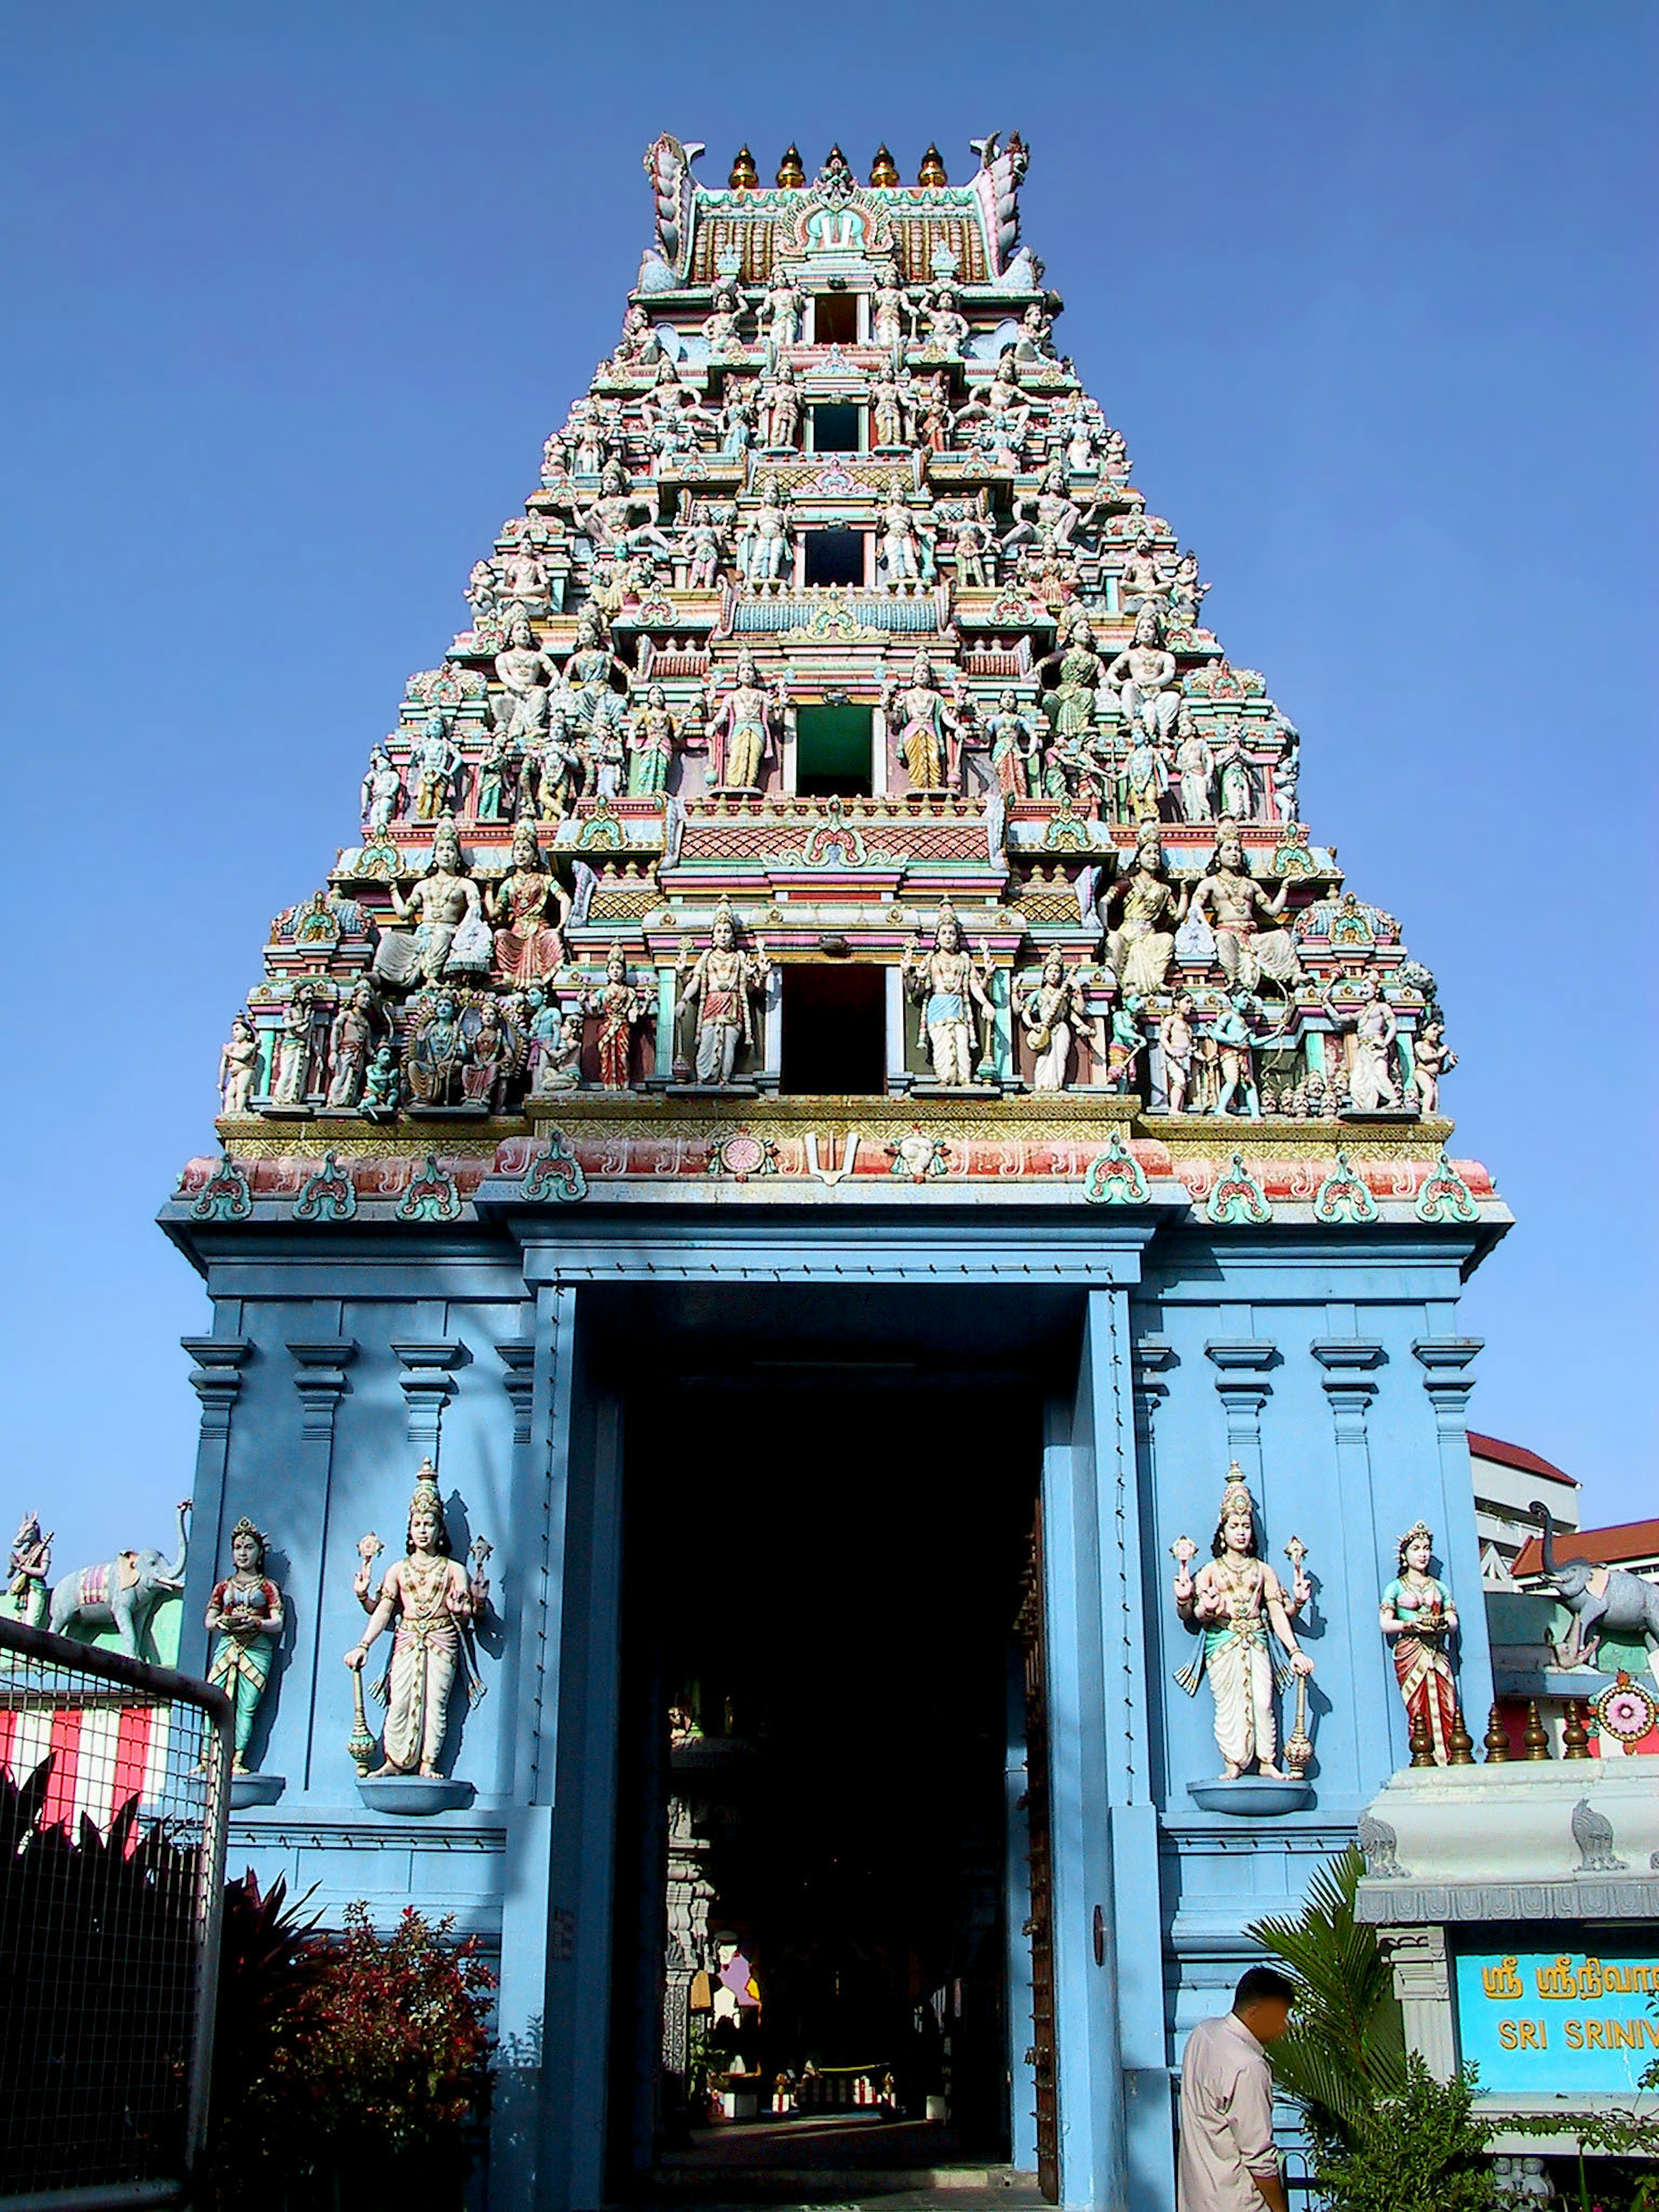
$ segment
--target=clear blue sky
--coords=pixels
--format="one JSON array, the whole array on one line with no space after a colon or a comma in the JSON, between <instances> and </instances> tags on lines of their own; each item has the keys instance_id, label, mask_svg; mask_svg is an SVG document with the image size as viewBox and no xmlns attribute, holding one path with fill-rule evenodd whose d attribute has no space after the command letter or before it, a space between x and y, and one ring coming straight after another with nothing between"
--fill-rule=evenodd
<instances>
[{"instance_id":1,"label":"clear blue sky","mask_svg":"<svg viewBox=\"0 0 1659 2212\"><path fill-rule=\"evenodd\" d=\"M1470 1418L1577 1473L1593 1519L1653 1511L1654 1328L1651 234L1652 6L909 6L796 11L725 5L111 7L9 9L0 104L0 246L9 840L3 1517L35 1503L58 1528L60 1566L118 1541L166 1540L167 1504L191 1485L197 1409L176 1338L205 1324L197 1282L151 1221L184 1158L210 1146L216 1056L275 911L314 888L355 827L358 777L411 669L434 665L462 617L466 571L534 480L540 442L612 341L651 217L641 152L659 128L708 142L713 178L746 138L765 173L793 137L812 168L836 138L860 165L884 138L909 176L930 137L963 176L969 137L1018 126L1033 146L1024 232L1070 303L1060 336L1130 447L1150 503L1199 548L1215 586L1206 616L1304 731L1304 812L1440 978L1461 1066L1447 1086L1460 1149L1490 1164L1520 1222L1471 1287L1467 1323L1489 1340Z\"/></svg>"}]
</instances>

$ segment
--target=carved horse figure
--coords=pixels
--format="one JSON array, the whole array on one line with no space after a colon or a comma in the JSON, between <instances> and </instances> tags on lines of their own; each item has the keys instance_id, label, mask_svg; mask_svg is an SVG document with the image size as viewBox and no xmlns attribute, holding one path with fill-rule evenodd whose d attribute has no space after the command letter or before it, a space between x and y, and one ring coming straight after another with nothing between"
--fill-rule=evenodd
<instances>
[{"instance_id":1,"label":"carved horse figure","mask_svg":"<svg viewBox=\"0 0 1659 2212\"><path fill-rule=\"evenodd\" d=\"M188 1540L186 1518L191 1510L188 1499L178 1506L179 1552L176 1562L168 1565L154 1548L123 1551L109 1562L70 1572L52 1588L48 1628L62 1635L71 1625L92 1631L114 1626L125 1655L138 1659L150 1614L164 1594L181 1589L187 1560Z\"/></svg>"},{"instance_id":2,"label":"carved horse figure","mask_svg":"<svg viewBox=\"0 0 1659 2212\"><path fill-rule=\"evenodd\" d=\"M1565 1668L1594 1662L1604 1636L1619 1642L1647 1644L1656 1674L1659 1676L1659 1587L1626 1570L1582 1559L1559 1561L1554 1552L1553 1520L1547 1504L1533 1500L1528 1510L1541 1528L1542 1565L1554 1594L1574 1617L1572 1629L1566 1644L1558 1650L1557 1657Z\"/></svg>"}]
</instances>

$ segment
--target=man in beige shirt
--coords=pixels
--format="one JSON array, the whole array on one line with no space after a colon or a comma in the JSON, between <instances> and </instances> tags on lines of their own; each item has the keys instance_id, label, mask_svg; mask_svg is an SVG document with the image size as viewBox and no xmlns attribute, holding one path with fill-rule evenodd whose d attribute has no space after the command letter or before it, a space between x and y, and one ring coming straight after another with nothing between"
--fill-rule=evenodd
<instances>
[{"instance_id":1,"label":"man in beige shirt","mask_svg":"<svg viewBox=\"0 0 1659 2212\"><path fill-rule=\"evenodd\" d=\"M1286 2031L1295 1984L1273 1968L1259 1966L1249 1968L1239 1980L1230 2014L1198 2023L1187 2039L1181 2066L1178 2212L1288 2212L1288 2203L1273 2142L1272 2081L1264 2047Z\"/></svg>"}]
</instances>

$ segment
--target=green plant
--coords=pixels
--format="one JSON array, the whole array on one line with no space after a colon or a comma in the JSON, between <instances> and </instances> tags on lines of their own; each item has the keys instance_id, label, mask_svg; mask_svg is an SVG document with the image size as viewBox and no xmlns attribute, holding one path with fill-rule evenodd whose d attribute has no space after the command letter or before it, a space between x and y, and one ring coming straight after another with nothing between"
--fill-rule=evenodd
<instances>
[{"instance_id":1,"label":"green plant","mask_svg":"<svg viewBox=\"0 0 1659 2212\"><path fill-rule=\"evenodd\" d=\"M1270 2059L1278 2087L1297 2103L1320 2166L1356 2142L1382 2100L1400 2096L1407 2084L1402 2014L1375 1929L1355 1918L1356 1888L1365 1868L1361 1853L1352 1846L1315 1874L1309 1885L1307 1902L1295 1919L1267 1917L1253 1924L1249 1932L1289 1969L1298 1988L1291 2030L1271 2046Z\"/></svg>"},{"instance_id":2,"label":"green plant","mask_svg":"<svg viewBox=\"0 0 1659 2212\"><path fill-rule=\"evenodd\" d=\"M319 1916L304 1913L311 1893L291 1903L283 1876L263 1893L252 1869L224 1887L212 2064L207 2182L222 2202L241 2193L250 2162L270 2160L280 2151L283 2121L264 2089L276 2049L294 2007L320 1970L324 1954L315 1940Z\"/></svg>"},{"instance_id":3,"label":"green plant","mask_svg":"<svg viewBox=\"0 0 1659 2212\"><path fill-rule=\"evenodd\" d=\"M1492 2130L1472 2114L1477 2079L1474 2069L1446 2083L1436 2081L1417 2053L1407 2059L1404 2087L1397 2094L1383 2095L1357 2124L1350 2148L1322 2163L1321 2179L1333 2212L1494 2212L1505 2203L1486 2153Z\"/></svg>"}]
</instances>

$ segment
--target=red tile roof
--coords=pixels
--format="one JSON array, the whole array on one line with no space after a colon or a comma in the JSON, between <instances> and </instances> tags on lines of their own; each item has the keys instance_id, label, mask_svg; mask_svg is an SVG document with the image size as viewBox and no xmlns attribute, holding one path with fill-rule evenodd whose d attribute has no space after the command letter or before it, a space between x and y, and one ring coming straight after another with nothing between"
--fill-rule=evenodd
<instances>
[{"instance_id":1,"label":"red tile roof","mask_svg":"<svg viewBox=\"0 0 1659 2212\"><path fill-rule=\"evenodd\" d=\"M1552 1462L1525 1449L1473 1431L1467 1434L1471 1455L1524 1472L1540 1474L1577 1487L1577 1481Z\"/></svg>"},{"instance_id":2,"label":"red tile roof","mask_svg":"<svg viewBox=\"0 0 1659 2212\"><path fill-rule=\"evenodd\" d=\"M1558 1534L1553 1544L1557 1558L1561 1560L1584 1559L1613 1565L1630 1559L1659 1558L1659 1518L1633 1522ZM1511 1571L1517 1579L1543 1572L1540 1539L1535 1536L1529 1539L1513 1562Z\"/></svg>"}]
</instances>

